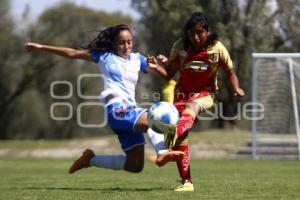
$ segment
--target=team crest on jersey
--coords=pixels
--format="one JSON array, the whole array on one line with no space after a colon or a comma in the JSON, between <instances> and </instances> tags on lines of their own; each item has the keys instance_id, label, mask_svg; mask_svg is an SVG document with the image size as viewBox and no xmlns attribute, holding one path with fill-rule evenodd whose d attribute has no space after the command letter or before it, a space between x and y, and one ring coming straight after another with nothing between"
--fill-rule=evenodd
<instances>
[{"instance_id":1,"label":"team crest on jersey","mask_svg":"<svg viewBox=\"0 0 300 200\"><path fill-rule=\"evenodd\" d=\"M211 56L211 58L212 62L216 62L214 63L219 62L219 56L220 58L219 53L213 53Z\"/></svg>"},{"instance_id":2,"label":"team crest on jersey","mask_svg":"<svg viewBox=\"0 0 300 200\"><path fill-rule=\"evenodd\" d=\"M184 67L186 69L188 69L192 71L199 72L204 72L208 70L209 66L209 64L202 61L196 60L192 61L191 61L185 64Z\"/></svg>"}]
</instances>

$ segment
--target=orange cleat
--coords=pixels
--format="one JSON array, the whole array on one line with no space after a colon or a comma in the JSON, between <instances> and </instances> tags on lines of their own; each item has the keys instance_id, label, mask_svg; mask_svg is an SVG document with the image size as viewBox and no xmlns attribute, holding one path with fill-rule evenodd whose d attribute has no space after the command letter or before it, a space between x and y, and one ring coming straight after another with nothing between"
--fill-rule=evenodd
<instances>
[{"instance_id":1,"label":"orange cleat","mask_svg":"<svg viewBox=\"0 0 300 200\"><path fill-rule=\"evenodd\" d=\"M80 157L75 161L74 162L70 168L69 169L69 174L71 174L83 168L87 168L90 167L90 161L95 155L93 151L89 149L86 149L81 156L82 157Z\"/></svg>"},{"instance_id":2,"label":"orange cleat","mask_svg":"<svg viewBox=\"0 0 300 200\"><path fill-rule=\"evenodd\" d=\"M161 167L165 165L166 163L171 162L175 162L180 160L183 159L184 154L185 156L184 152L180 151L169 151L167 152L162 154L157 157L155 162L157 166Z\"/></svg>"}]
</instances>

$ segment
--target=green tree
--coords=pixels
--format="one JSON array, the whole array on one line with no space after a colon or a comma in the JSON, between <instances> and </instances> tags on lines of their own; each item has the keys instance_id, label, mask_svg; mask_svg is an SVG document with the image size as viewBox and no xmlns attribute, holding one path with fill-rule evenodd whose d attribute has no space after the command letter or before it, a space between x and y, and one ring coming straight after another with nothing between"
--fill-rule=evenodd
<instances>
[{"instance_id":1,"label":"green tree","mask_svg":"<svg viewBox=\"0 0 300 200\"><path fill-rule=\"evenodd\" d=\"M99 74L97 66L83 61L71 60L41 52L34 52L27 54L23 47L23 43L29 40L31 41L61 46L66 46L76 48L83 48L92 39L97 35L99 31L109 26L122 23L131 25L132 21L131 18L117 14L108 14L104 12L98 12L85 7L78 6L69 2L64 2L47 10L40 16L38 20L29 26L26 33L19 34L14 37L14 23L11 19L3 25L6 29L1 29L1 35L0 39L3 45L0 49L4 52L3 57L0 62L5 61L1 66L1 86L0 117L1 121L0 128L0 138L4 139L15 138L66 138L105 133L109 131L106 127L99 129L90 129L79 127L77 123L77 106L85 101L77 96L77 79L79 75L86 73ZM71 103L73 107L73 116L70 120L64 121L56 121L50 118L50 106L57 101ZM55 100L50 95L50 87L52 82L62 80L72 82L73 88L73 96L65 100ZM81 92L86 95L95 95L101 90L102 84L100 80L92 79L83 81ZM83 113L82 119L85 123L89 124L96 121L94 119L102 119L103 113L96 112L94 108ZM69 92L65 87L55 87L55 94L65 95ZM55 110L61 116L68 116L68 109L62 107ZM9 16L9 9L6 9L6 15ZM8 59L3 59L7 55L12 56ZM4 16L0 24L1 28L3 23ZM0 1L5 2L8 8L9 5L7 1ZM6 7L0 5L1 9ZM10 119L7 117L9 112Z\"/></svg>"},{"instance_id":2,"label":"green tree","mask_svg":"<svg viewBox=\"0 0 300 200\"><path fill-rule=\"evenodd\" d=\"M279 1L255 0L257 1L247 0L242 1L236 0L180 0L176 1L168 0L143 1L137 0L132 0L132 6L142 13L141 23L143 24L146 33L144 37L150 52L168 54L172 44L177 38L181 36L184 24L187 18L194 12L199 11L207 13L213 31L217 32L220 36L220 40L225 44L235 64L235 69L240 80L241 87L245 89L246 95L242 101L249 101L251 96L251 52L258 52L297 51L299 44L299 11L299 1L294 0L290 1ZM224 113L225 116L234 116L236 112L236 100L231 94L231 90L227 81L223 73L219 74L220 89L216 97L218 101L223 103ZM214 122L213 126L223 127L226 125L224 120L220 119ZM243 127L249 127L249 122L242 122ZM160 85L155 85L153 90L159 90ZM233 120L229 123L235 125L237 121Z\"/></svg>"},{"instance_id":3,"label":"green tree","mask_svg":"<svg viewBox=\"0 0 300 200\"><path fill-rule=\"evenodd\" d=\"M14 32L15 24L12 17L9 12L10 6L9 1L5 0L0 0L0 19L1 17L0 26L0 83L0 138L6 138L7 136L8 128L7 124L9 124L13 119L16 108L10 103L18 94L17 89L19 87L18 83L20 80L20 75L18 66L22 66L24 63L24 57L20 56L22 49L22 37L18 35Z\"/></svg>"}]
</instances>

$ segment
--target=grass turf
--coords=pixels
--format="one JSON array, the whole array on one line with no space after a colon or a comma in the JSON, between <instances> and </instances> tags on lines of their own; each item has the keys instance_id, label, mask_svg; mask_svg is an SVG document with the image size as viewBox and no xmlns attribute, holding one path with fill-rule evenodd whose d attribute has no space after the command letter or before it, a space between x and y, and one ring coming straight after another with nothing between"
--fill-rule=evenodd
<instances>
[{"instance_id":1,"label":"grass turf","mask_svg":"<svg viewBox=\"0 0 300 200\"><path fill-rule=\"evenodd\" d=\"M118 199L122 200L145 199L153 200L168 199L231 199L257 199L271 200L280 199L300 199L300 172L299 161L279 161L225 160L192 160L192 174L196 192L182 193L173 192L173 188L180 183L176 182L178 179L177 170L174 163L169 164L165 167L161 168L156 167L153 163L146 162L144 171L139 174L134 174L122 171L117 171L93 168L83 170L71 175L67 174L68 167L73 161L68 159L54 159L18 158L0 157L0 199L7 199L11 200L20 199L31 199L29 200L42 199L46 200L55 199L82 199L86 200L97 199L106 199L111 200Z\"/></svg>"}]
</instances>

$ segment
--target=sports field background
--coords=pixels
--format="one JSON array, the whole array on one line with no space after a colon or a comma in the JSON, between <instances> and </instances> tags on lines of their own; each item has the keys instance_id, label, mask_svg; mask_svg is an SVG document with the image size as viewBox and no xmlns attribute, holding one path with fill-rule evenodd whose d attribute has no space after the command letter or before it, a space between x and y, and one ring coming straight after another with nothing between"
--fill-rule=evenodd
<instances>
[{"instance_id":1,"label":"sports field background","mask_svg":"<svg viewBox=\"0 0 300 200\"><path fill-rule=\"evenodd\" d=\"M243 142L247 142L249 134L241 133L226 133L219 134L215 131L204 133L194 133L195 137L191 137L191 143L196 145L201 139L207 146L208 150L213 147L216 151L218 144L223 153L227 148L228 155L222 153L222 156L201 158L192 156L192 173L195 191L191 193L176 193L172 191L175 186L179 184L176 166L173 162L162 168L158 168L151 161L146 161L144 171L138 174L94 168L86 169L72 175L67 174L68 168L74 157L50 157L17 154L16 152L31 152L28 150L52 150L57 153L56 149L60 149L78 144L79 149L89 144L86 139L71 141L17 141L7 142L1 141L0 146L0 176L0 199L7 199L11 200L18 199L83 199L87 200L92 199L152 199L233 199L284 199L288 200L295 199L300 199L300 161L261 160L257 161L245 159L233 159L231 155L235 148L240 148ZM118 148L113 137L92 139L112 142L115 146L113 151L118 152ZM9 154L3 154L4 150L10 150Z\"/></svg>"}]
</instances>

